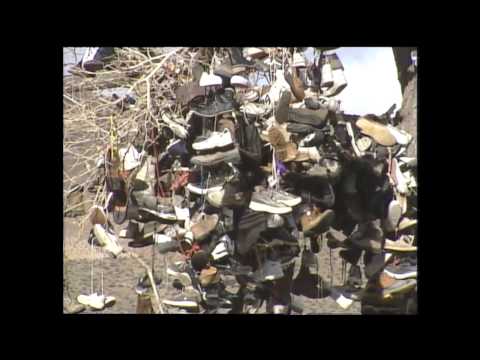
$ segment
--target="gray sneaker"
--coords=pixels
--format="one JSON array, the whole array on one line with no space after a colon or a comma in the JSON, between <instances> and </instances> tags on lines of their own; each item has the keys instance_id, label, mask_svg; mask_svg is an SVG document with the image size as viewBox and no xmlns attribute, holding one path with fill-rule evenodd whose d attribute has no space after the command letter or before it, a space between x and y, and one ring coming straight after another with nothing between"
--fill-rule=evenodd
<instances>
[{"instance_id":1,"label":"gray sneaker","mask_svg":"<svg viewBox=\"0 0 480 360\"><path fill-rule=\"evenodd\" d=\"M199 304L201 301L201 294L196 290L192 288L188 288L180 294L169 299L164 299L162 302L166 305L173 306L181 308L198 308Z\"/></svg>"},{"instance_id":2,"label":"gray sneaker","mask_svg":"<svg viewBox=\"0 0 480 360\"><path fill-rule=\"evenodd\" d=\"M241 160L240 153L238 147L235 147L234 149L227 151L221 152L217 152L213 154L195 156L191 158L191 163L195 165L206 166L213 166L222 163L222 162L238 164Z\"/></svg>"},{"instance_id":3,"label":"gray sneaker","mask_svg":"<svg viewBox=\"0 0 480 360\"><path fill-rule=\"evenodd\" d=\"M272 199L272 195L266 191L262 191L260 192L256 192L252 193L251 202L250 200L249 208L255 211L261 212L265 212L273 214L286 214L291 212L292 208Z\"/></svg>"},{"instance_id":4,"label":"gray sneaker","mask_svg":"<svg viewBox=\"0 0 480 360\"><path fill-rule=\"evenodd\" d=\"M291 207L295 206L301 203L302 200L301 197L297 196L281 190L276 190L272 191L272 200L283 204L284 205Z\"/></svg>"},{"instance_id":5,"label":"gray sneaker","mask_svg":"<svg viewBox=\"0 0 480 360\"><path fill-rule=\"evenodd\" d=\"M179 279L184 286L190 286L192 285L192 281L187 271L187 265L186 263L181 261L176 261L178 262L173 262L167 265L167 274L177 279Z\"/></svg>"}]
</instances>

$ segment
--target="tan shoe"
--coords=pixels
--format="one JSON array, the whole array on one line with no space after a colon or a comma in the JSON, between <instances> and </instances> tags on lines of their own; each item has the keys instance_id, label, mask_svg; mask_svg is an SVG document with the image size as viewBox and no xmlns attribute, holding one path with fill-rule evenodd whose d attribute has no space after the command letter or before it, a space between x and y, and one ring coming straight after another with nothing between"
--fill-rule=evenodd
<instances>
[{"instance_id":1,"label":"tan shoe","mask_svg":"<svg viewBox=\"0 0 480 360\"><path fill-rule=\"evenodd\" d=\"M99 205L95 205L91 208L89 218L92 224L93 225L97 224L104 225L107 223L107 217L102 207L98 206Z\"/></svg>"},{"instance_id":2,"label":"tan shoe","mask_svg":"<svg viewBox=\"0 0 480 360\"><path fill-rule=\"evenodd\" d=\"M321 230L325 230L330 227L334 219L335 214L333 210L329 209L322 211L315 206L311 211L309 211L303 215L300 220L302 227L302 231Z\"/></svg>"},{"instance_id":3,"label":"tan shoe","mask_svg":"<svg viewBox=\"0 0 480 360\"><path fill-rule=\"evenodd\" d=\"M211 215L204 215L192 226L191 231L196 241L200 241L204 239L214 230L217 225L219 217L216 213Z\"/></svg>"},{"instance_id":4,"label":"tan shoe","mask_svg":"<svg viewBox=\"0 0 480 360\"><path fill-rule=\"evenodd\" d=\"M199 280L202 287L206 287L210 285L218 283L220 280L220 276L217 269L215 267L211 266L205 269L202 269L199 278Z\"/></svg>"},{"instance_id":5,"label":"tan shoe","mask_svg":"<svg viewBox=\"0 0 480 360\"><path fill-rule=\"evenodd\" d=\"M402 219L398 225L398 230L401 231L408 229L414 226L416 226L417 222L417 220L415 219L410 219L405 217L405 218Z\"/></svg>"},{"instance_id":6,"label":"tan shoe","mask_svg":"<svg viewBox=\"0 0 480 360\"><path fill-rule=\"evenodd\" d=\"M379 144L385 146L392 146L396 144L396 139L391 133L386 126L382 124L364 117L360 117L356 122L356 126L365 134L369 136L375 140Z\"/></svg>"},{"instance_id":7,"label":"tan shoe","mask_svg":"<svg viewBox=\"0 0 480 360\"><path fill-rule=\"evenodd\" d=\"M413 252L417 251L417 247L412 245L414 238L413 236L406 235L402 235L398 240L394 241L387 239L386 239L384 248L385 250L403 252Z\"/></svg>"}]
</instances>

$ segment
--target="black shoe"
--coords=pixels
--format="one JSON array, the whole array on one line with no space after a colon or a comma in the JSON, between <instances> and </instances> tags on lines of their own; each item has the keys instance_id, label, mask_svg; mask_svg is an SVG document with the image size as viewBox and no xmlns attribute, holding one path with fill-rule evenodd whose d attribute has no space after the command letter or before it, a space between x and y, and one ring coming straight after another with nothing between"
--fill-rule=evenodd
<instances>
[{"instance_id":1,"label":"black shoe","mask_svg":"<svg viewBox=\"0 0 480 360\"><path fill-rule=\"evenodd\" d=\"M347 262L353 265L357 265L358 262L360 258L362 251L357 249L350 249L346 250L341 250L339 253L340 257L346 261Z\"/></svg>"},{"instance_id":2,"label":"black shoe","mask_svg":"<svg viewBox=\"0 0 480 360\"><path fill-rule=\"evenodd\" d=\"M325 109L316 110L304 109L300 109L288 108L288 121L293 122L309 125L318 128L323 128L327 122L327 118L329 111Z\"/></svg>"},{"instance_id":3,"label":"black shoe","mask_svg":"<svg viewBox=\"0 0 480 360\"><path fill-rule=\"evenodd\" d=\"M243 57L242 51L242 48L238 47L231 47L233 48L228 48L231 58L232 68L234 69L237 67L254 67L256 62L250 61Z\"/></svg>"},{"instance_id":4,"label":"black shoe","mask_svg":"<svg viewBox=\"0 0 480 360\"><path fill-rule=\"evenodd\" d=\"M191 111L196 114L200 116L207 117L214 117L217 115L234 111L236 106L233 94L233 90L227 88L223 94L216 94L214 98L210 98L207 104L201 104L195 105L191 107Z\"/></svg>"},{"instance_id":5,"label":"black shoe","mask_svg":"<svg viewBox=\"0 0 480 360\"><path fill-rule=\"evenodd\" d=\"M361 286L362 284L362 275L360 267L357 265L351 265L348 276L347 283L348 284L352 286Z\"/></svg>"},{"instance_id":6,"label":"black shoe","mask_svg":"<svg viewBox=\"0 0 480 360\"><path fill-rule=\"evenodd\" d=\"M316 132L318 129L310 125L297 123L289 122L287 126L287 131L291 133L294 133L302 135L307 135L311 133Z\"/></svg>"},{"instance_id":7,"label":"black shoe","mask_svg":"<svg viewBox=\"0 0 480 360\"><path fill-rule=\"evenodd\" d=\"M280 95L280 99L276 105L275 112L275 118L277 122L281 124L289 120L289 106L291 98L291 95L289 91L285 91Z\"/></svg>"},{"instance_id":8,"label":"black shoe","mask_svg":"<svg viewBox=\"0 0 480 360\"><path fill-rule=\"evenodd\" d=\"M365 261L366 259L364 259L365 267L364 266L365 275L368 279L372 278L380 272L386 266L385 259L385 255L383 254L376 254L374 255L370 255L368 256L368 261Z\"/></svg>"},{"instance_id":9,"label":"black shoe","mask_svg":"<svg viewBox=\"0 0 480 360\"><path fill-rule=\"evenodd\" d=\"M347 236L341 231L336 230L332 228L326 233L327 239L327 246L332 249L335 249L340 247L344 248L348 246L346 244L345 242L347 238Z\"/></svg>"}]
</instances>

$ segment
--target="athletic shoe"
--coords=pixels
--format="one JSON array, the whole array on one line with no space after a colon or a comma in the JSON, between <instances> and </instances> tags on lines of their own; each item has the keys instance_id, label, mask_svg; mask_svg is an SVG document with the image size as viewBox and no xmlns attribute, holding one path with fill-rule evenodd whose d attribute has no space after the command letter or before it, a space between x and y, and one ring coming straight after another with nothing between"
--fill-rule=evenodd
<instances>
[{"instance_id":1,"label":"athletic shoe","mask_svg":"<svg viewBox=\"0 0 480 360\"><path fill-rule=\"evenodd\" d=\"M230 162L234 164L238 164L241 162L241 158L240 153L238 147L235 147L234 149L222 152L218 152L213 154L203 155L198 155L191 158L191 163L195 165L206 166L213 166L217 165L221 163L226 163Z\"/></svg>"},{"instance_id":2,"label":"athletic shoe","mask_svg":"<svg viewBox=\"0 0 480 360\"><path fill-rule=\"evenodd\" d=\"M417 278L417 266L406 263L401 263L397 265L391 265L387 266L384 270L385 273L391 277L398 280L402 280L412 278Z\"/></svg>"},{"instance_id":3,"label":"athletic shoe","mask_svg":"<svg viewBox=\"0 0 480 360\"><path fill-rule=\"evenodd\" d=\"M361 152L365 152L366 151L371 147L372 143L372 142L371 138L364 136L365 137L360 137L356 142L357 147Z\"/></svg>"},{"instance_id":4,"label":"athletic shoe","mask_svg":"<svg viewBox=\"0 0 480 360\"><path fill-rule=\"evenodd\" d=\"M179 244L179 242L166 235L162 234L155 234L154 233L153 238L158 250L161 254L164 254L168 252L174 252L180 249Z\"/></svg>"},{"instance_id":5,"label":"athletic shoe","mask_svg":"<svg viewBox=\"0 0 480 360\"><path fill-rule=\"evenodd\" d=\"M395 137L391 133L386 126L380 123L364 117L360 117L355 123L357 127L361 130L361 132L369 136L375 140L379 144L385 146L392 146L397 143Z\"/></svg>"},{"instance_id":6,"label":"athletic shoe","mask_svg":"<svg viewBox=\"0 0 480 360\"><path fill-rule=\"evenodd\" d=\"M199 81L199 85L202 87L213 86L220 86L224 83L223 82L221 77L217 75L206 73L208 72L203 72Z\"/></svg>"},{"instance_id":7,"label":"athletic shoe","mask_svg":"<svg viewBox=\"0 0 480 360\"><path fill-rule=\"evenodd\" d=\"M184 261L177 261L173 262L170 262L167 267L167 274L181 281L181 283L185 286L190 286L192 285L192 281L190 276L187 270L188 264Z\"/></svg>"},{"instance_id":8,"label":"athletic shoe","mask_svg":"<svg viewBox=\"0 0 480 360\"><path fill-rule=\"evenodd\" d=\"M203 183L189 183L186 187L190 192L199 195L208 195L206 194L217 192L223 189L223 187L225 180L221 178L217 177L211 177L209 178L207 183L207 181L203 181Z\"/></svg>"},{"instance_id":9,"label":"athletic shoe","mask_svg":"<svg viewBox=\"0 0 480 360\"><path fill-rule=\"evenodd\" d=\"M330 227L334 219L335 215L334 211L330 209L323 211L316 207L313 207L313 209L303 214L300 220L301 225L304 232L317 230L315 231L323 232Z\"/></svg>"},{"instance_id":10,"label":"athletic shoe","mask_svg":"<svg viewBox=\"0 0 480 360\"><path fill-rule=\"evenodd\" d=\"M96 310L100 310L104 309L106 301L106 299L104 295L99 295L96 293L94 293L90 295L80 295L77 297L77 301L81 304L87 306L88 306Z\"/></svg>"},{"instance_id":11,"label":"athletic shoe","mask_svg":"<svg viewBox=\"0 0 480 360\"><path fill-rule=\"evenodd\" d=\"M124 250L118 243L116 236L108 231L101 225L95 224L93 227L93 232L99 244L109 252L115 257L116 257Z\"/></svg>"},{"instance_id":12,"label":"athletic shoe","mask_svg":"<svg viewBox=\"0 0 480 360\"><path fill-rule=\"evenodd\" d=\"M189 309L198 308L199 304L201 301L201 294L196 290L192 288L185 288L182 293L169 299L164 299L162 302L166 305Z\"/></svg>"},{"instance_id":13,"label":"athletic shoe","mask_svg":"<svg viewBox=\"0 0 480 360\"><path fill-rule=\"evenodd\" d=\"M290 207L293 207L301 203L302 200L301 197L297 196L281 190L271 190L272 194L272 200L280 203Z\"/></svg>"},{"instance_id":14,"label":"athletic shoe","mask_svg":"<svg viewBox=\"0 0 480 360\"><path fill-rule=\"evenodd\" d=\"M387 216L384 220L383 222L383 226L386 231L391 232L395 231L399 222L400 218L402 214L402 209L400 205L397 200L393 200L389 203L388 207L388 211Z\"/></svg>"},{"instance_id":15,"label":"athletic shoe","mask_svg":"<svg viewBox=\"0 0 480 360\"><path fill-rule=\"evenodd\" d=\"M385 244L384 249L386 250L400 252L413 252L417 251L417 247L412 245L413 243L414 237L410 235L402 235L398 240L394 241L387 239L385 240Z\"/></svg>"},{"instance_id":16,"label":"athletic shoe","mask_svg":"<svg viewBox=\"0 0 480 360\"><path fill-rule=\"evenodd\" d=\"M219 217L216 213L211 215L206 215L202 216L200 220L194 224L191 228L195 241L200 241L204 239L214 230L217 225Z\"/></svg>"},{"instance_id":17,"label":"athletic shoe","mask_svg":"<svg viewBox=\"0 0 480 360\"><path fill-rule=\"evenodd\" d=\"M213 132L206 140L198 142L192 144L192 149L199 151L210 150L218 148L222 148L233 145L233 141L231 133L228 129L225 129L221 132Z\"/></svg>"},{"instance_id":18,"label":"athletic shoe","mask_svg":"<svg viewBox=\"0 0 480 360\"><path fill-rule=\"evenodd\" d=\"M251 202L250 200L249 209L260 212L265 212L273 214L286 214L291 212L292 208L283 204L273 200L270 193L266 191L262 191L260 192L256 192L252 193Z\"/></svg>"},{"instance_id":19,"label":"athletic shoe","mask_svg":"<svg viewBox=\"0 0 480 360\"><path fill-rule=\"evenodd\" d=\"M250 85L249 81L246 77L237 75L235 75L231 77L230 82L231 85L234 86L249 87Z\"/></svg>"}]
</instances>

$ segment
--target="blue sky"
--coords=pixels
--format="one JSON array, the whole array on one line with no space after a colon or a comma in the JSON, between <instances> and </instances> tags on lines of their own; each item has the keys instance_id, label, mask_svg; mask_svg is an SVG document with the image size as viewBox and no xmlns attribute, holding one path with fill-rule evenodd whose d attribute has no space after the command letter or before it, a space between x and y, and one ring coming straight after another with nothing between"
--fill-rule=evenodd
<instances>
[{"instance_id":1,"label":"blue sky","mask_svg":"<svg viewBox=\"0 0 480 360\"><path fill-rule=\"evenodd\" d=\"M397 78L397 72L392 49L391 47L341 47L334 50L342 61L348 85L336 98L342 101L342 108L345 113L363 115L369 113L380 115L386 111L393 103L397 103L397 109L401 108L402 97L400 85ZM64 48L64 65L72 64L76 61L70 48ZM309 48L305 53L310 62L313 58L313 49ZM78 61L80 59L83 52L86 48L76 48ZM65 69L63 74L66 75Z\"/></svg>"}]
</instances>

